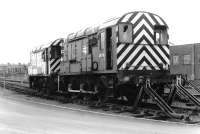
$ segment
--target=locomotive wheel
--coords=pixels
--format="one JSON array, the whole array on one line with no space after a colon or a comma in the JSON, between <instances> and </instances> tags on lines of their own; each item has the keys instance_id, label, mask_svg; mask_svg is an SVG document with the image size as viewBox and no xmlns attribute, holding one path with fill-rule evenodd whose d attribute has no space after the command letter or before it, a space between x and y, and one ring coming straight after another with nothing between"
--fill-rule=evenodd
<instances>
[{"instance_id":1,"label":"locomotive wheel","mask_svg":"<svg viewBox=\"0 0 200 134\"><path fill-rule=\"evenodd\" d=\"M98 81L95 88L97 88L95 90L97 91L97 95L96 93L98 100L98 102L101 104L105 103L107 99L107 92L106 94L107 88L102 80L103 79L98 79Z\"/></svg>"}]
</instances>

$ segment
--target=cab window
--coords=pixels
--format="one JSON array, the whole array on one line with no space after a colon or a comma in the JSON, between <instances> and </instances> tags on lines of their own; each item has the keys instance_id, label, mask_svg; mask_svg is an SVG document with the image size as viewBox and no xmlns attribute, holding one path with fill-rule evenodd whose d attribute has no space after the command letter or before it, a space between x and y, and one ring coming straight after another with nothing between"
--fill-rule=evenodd
<instances>
[{"instance_id":1,"label":"cab window","mask_svg":"<svg viewBox=\"0 0 200 134\"><path fill-rule=\"evenodd\" d=\"M155 39L155 44L168 44L168 35L166 26L162 26L158 25L160 26L156 26L154 27L155 33L154 32Z\"/></svg>"},{"instance_id":2,"label":"cab window","mask_svg":"<svg viewBox=\"0 0 200 134\"><path fill-rule=\"evenodd\" d=\"M118 39L119 43L127 43L131 44L133 41L133 28L132 24L126 23L121 23L120 25L119 23L118 29L119 41Z\"/></svg>"},{"instance_id":3,"label":"cab window","mask_svg":"<svg viewBox=\"0 0 200 134\"><path fill-rule=\"evenodd\" d=\"M103 50L105 45L105 32L102 32L100 35L100 50Z\"/></svg>"},{"instance_id":4,"label":"cab window","mask_svg":"<svg viewBox=\"0 0 200 134\"><path fill-rule=\"evenodd\" d=\"M46 58L46 52L45 49L42 53L42 60L44 61L48 60Z\"/></svg>"},{"instance_id":5,"label":"cab window","mask_svg":"<svg viewBox=\"0 0 200 134\"><path fill-rule=\"evenodd\" d=\"M61 56L61 46L51 46L51 50L50 51L51 55L51 59L54 59L62 57Z\"/></svg>"}]
</instances>

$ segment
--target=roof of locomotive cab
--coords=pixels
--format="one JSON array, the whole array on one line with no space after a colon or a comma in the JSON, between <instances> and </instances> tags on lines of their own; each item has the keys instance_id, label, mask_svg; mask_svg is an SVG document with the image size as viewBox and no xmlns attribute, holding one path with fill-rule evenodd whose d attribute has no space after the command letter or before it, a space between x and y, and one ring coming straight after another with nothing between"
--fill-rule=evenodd
<instances>
[{"instance_id":1,"label":"roof of locomotive cab","mask_svg":"<svg viewBox=\"0 0 200 134\"><path fill-rule=\"evenodd\" d=\"M78 32L72 33L68 35L67 40L72 40L85 37L86 36L91 35L96 33L100 30L111 26L116 25L120 23L128 22L129 23L133 21L134 21L135 24L136 21L133 19L138 18L138 19L143 16L142 20L143 19L146 19L150 21L150 22L153 26L158 25L163 25L167 27L168 29L168 26L164 20L159 16L155 14L149 12L141 11L132 11L134 12L130 12L126 13L120 17L117 17L109 19L101 24L97 26L91 27L89 27L85 29L79 30Z\"/></svg>"},{"instance_id":2,"label":"roof of locomotive cab","mask_svg":"<svg viewBox=\"0 0 200 134\"><path fill-rule=\"evenodd\" d=\"M45 48L49 47L49 44L47 44L43 45L37 46L33 49L32 49L31 53L37 53L44 50Z\"/></svg>"},{"instance_id":3,"label":"roof of locomotive cab","mask_svg":"<svg viewBox=\"0 0 200 134\"><path fill-rule=\"evenodd\" d=\"M56 45L64 42L64 39L63 38L59 38L50 43L43 45L37 46L30 52L35 53L37 53L42 51L46 48L47 48L51 46L55 46Z\"/></svg>"}]
</instances>

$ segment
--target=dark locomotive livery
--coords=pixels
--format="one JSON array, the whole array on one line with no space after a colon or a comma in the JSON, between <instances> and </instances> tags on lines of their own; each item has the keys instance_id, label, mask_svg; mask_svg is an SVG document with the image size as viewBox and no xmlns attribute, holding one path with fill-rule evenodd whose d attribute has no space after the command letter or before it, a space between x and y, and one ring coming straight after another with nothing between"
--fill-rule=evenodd
<instances>
[{"instance_id":1,"label":"dark locomotive livery","mask_svg":"<svg viewBox=\"0 0 200 134\"><path fill-rule=\"evenodd\" d=\"M127 102L135 108L142 97L144 98L143 91L149 96L154 99L158 106L170 116L179 118L168 105L172 101L174 90L171 90L172 93L166 99L165 88L174 82L171 78L169 69L170 61L170 54L168 40L168 27L165 21L160 16L147 12L138 11L124 14L122 17L111 19L96 27L90 27L68 35L67 39L59 39L47 46L35 49L31 54L31 64L29 68L29 76L30 86L37 89L44 89L49 93L59 92L66 93L71 97L78 94L82 96L86 95L98 100L101 103L108 101L110 99L122 100ZM181 87L181 81L177 81L177 85ZM155 89L154 91L151 86Z\"/></svg>"}]
</instances>

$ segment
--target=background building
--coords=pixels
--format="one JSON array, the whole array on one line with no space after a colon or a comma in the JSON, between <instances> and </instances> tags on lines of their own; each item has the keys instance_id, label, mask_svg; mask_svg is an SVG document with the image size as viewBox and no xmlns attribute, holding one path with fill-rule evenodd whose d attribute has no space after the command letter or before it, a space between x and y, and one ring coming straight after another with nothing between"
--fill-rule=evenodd
<instances>
[{"instance_id":1,"label":"background building","mask_svg":"<svg viewBox=\"0 0 200 134\"><path fill-rule=\"evenodd\" d=\"M182 45L170 46L170 56L171 60L170 70L172 74L183 74L188 76L186 77L190 80L193 80L200 79L200 43L196 43L194 44L188 44Z\"/></svg>"},{"instance_id":2,"label":"background building","mask_svg":"<svg viewBox=\"0 0 200 134\"><path fill-rule=\"evenodd\" d=\"M20 64L0 64L0 76L4 76L4 75L8 76L17 75L26 75L27 73L27 65L23 64L22 64L18 63Z\"/></svg>"}]
</instances>

